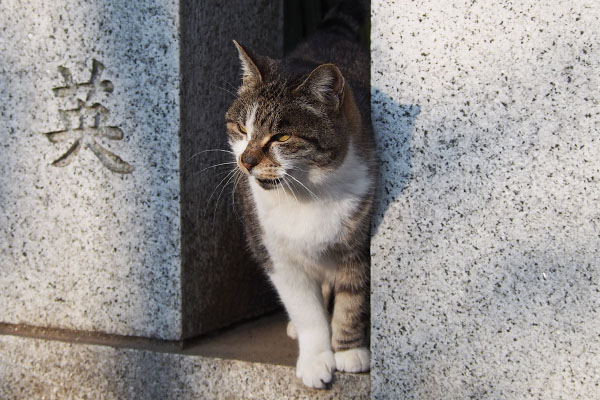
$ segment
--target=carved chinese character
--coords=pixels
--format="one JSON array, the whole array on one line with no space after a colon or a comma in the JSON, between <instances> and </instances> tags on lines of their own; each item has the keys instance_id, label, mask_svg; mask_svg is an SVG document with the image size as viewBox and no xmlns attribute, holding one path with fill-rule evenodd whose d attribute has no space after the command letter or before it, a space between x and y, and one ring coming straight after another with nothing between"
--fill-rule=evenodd
<instances>
[{"instance_id":1,"label":"carved chinese character","mask_svg":"<svg viewBox=\"0 0 600 400\"><path fill-rule=\"evenodd\" d=\"M123 133L120 128L108 125L108 109L94 101L98 93L102 92L111 93L114 88L112 82L100 79L105 66L93 59L91 77L88 82L78 83L74 82L70 70L62 66L58 68L64 80L64 86L54 88L53 92L56 97L76 100L77 105L72 108L58 110L64 129L46 133L47 138L54 143L63 142L69 140L74 140L69 149L60 157L52 163L53 166L64 167L72 162L82 147L89 148L105 167L114 172L127 174L133 171L134 167L101 145L97 139L102 138L113 140L123 140Z\"/></svg>"}]
</instances>

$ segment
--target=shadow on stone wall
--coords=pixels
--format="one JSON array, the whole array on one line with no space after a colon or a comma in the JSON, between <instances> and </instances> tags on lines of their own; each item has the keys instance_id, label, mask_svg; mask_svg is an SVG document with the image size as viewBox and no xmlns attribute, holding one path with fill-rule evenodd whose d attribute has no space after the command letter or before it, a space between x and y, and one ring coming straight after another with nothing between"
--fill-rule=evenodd
<instances>
[{"instance_id":1,"label":"shadow on stone wall","mask_svg":"<svg viewBox=\"0 0 600 400\"><path fill-rule=\"evenodd\" d=\"M213 150L229 150L224 115L232 102L240 82L240 66L237 52L231 40L238 39L251 48L273 57L281 57L282 47L279 4L275 2L260 3L253 0L228 1L227 7L207 7L192 1L180 1L181 130L180 134L182 269L182 300L183 337L187 339L231 324L238 321L258 316L280 306L261 267L250 258L241 223L232 202L232 190L236 180L233 163L205 170L208 166L235 161L228 153Z\"/></svg>"},{"instance_id":2,"label":"shadow on stone wall","mask_svg":"<svg viewBox=\"0 0 600 400\"><path fill-rule=\"evenodd\" d=\"M377 88L371 87L371 112L373 129L376 133L376 146L379 165L379 171L378 182L372 227L372 236L376 234L387 209L401 194L411 179L412 173L412 150L411 146L415 122L420 112L420 105L399 104L385 93Z\"/></svg>"}]
</instances>

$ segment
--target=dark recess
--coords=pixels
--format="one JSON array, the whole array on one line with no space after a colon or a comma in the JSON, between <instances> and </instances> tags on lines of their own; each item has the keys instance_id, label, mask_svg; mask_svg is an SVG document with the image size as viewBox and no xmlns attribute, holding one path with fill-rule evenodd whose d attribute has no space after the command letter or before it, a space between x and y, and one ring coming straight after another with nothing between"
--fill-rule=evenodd
<instances>
[{"instance_id":1,"label":"dark recess","mask_svg":"<svg viewBox=\"0 0 600 400\"><path fill-rule=\"evenodd\" d=\"M328 12L341 2L340 0L284 0L284 54L288 53L292 50L306 37L315 31ZM360 37L360 43L368 49L370 46L370 17L361 28Z\"/></svg>"}]
</instances>

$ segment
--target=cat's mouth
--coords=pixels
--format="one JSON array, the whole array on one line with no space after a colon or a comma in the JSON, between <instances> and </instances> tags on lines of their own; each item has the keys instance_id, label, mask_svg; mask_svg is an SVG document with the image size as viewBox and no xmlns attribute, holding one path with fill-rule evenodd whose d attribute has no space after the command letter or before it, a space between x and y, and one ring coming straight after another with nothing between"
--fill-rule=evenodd
<instances>
[{"instance_id":1,"label":"cat's mouth","mask_svg":"<svg viewBox=\"0 0 600 400\"><path fill-rule=\"evenodd\" d=\"M261 188L268 190L276 188L281 182L280 178L274 179L262 179L256 178L257 183L261 186Z\"/></svg>"}]
</instances>

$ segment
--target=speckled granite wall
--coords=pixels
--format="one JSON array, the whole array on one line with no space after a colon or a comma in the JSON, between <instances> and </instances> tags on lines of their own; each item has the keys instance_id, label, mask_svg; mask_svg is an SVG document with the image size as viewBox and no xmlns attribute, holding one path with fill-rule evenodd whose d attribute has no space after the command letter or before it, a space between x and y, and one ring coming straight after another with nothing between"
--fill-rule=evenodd
<instances>
[{"instance_id":1,"label":"speckled granite wall","mask_svg":"<svg viewBox=\"0 0 600 400\"><path fill-rule=\"evenodd\" d=\"M166 338L178 338L181 322L180 276L178 139L179 101L178 78L178 7L176 1L149 1L135 2L78 2L9 1L0 3L0 92L3 100L0 104L0 188L0 321L7 322Z\"/></svg>"},{"instance_id":2,"label":"speckled granite wall","mask_svg":"<svg viewBox=\"0 0 600 400\"><path fill-rule=\"evenodd\" d=\"M382 188L372 247L372 398L447 398L508 399L537 398L600 399L600 207L600 126L599 81L600 6L598 2L579 0L541 2L532 0L494 2L374 1L372 5L372 108L382 164Z\"/></svg>"},{"instance_id":3,"label":"speckled granite wall","mask_svg":"<svg viewBox=\"0 0 600 400\"><path fill-rule=\"evenodd\" d=\"M253 297L250 289L266 287L256 267L248 265L237 235L239 225L227 199L217 207L207 201L222 169L202 171L206 166L224 159L204 154L185 164L196 151L223 146L224 129L223 116L231 97L228 84L235 85L239 72L232 37L255 43L261 37L267 44L260 50L281 51L280 3L254 0L233 2L227 7L201 7L192 2L164 0L79 2L68 0L56 2L2 1L0 7L0 160L0 322L16 323L176 340L213 329L270 306L268 295ZM236 282L234 300L219 300L231 282ZM245 18L231 19L231 13L246 10ZM247 29L250 20L257 22L254 30Z\"/></svg>"}]
</instances>

